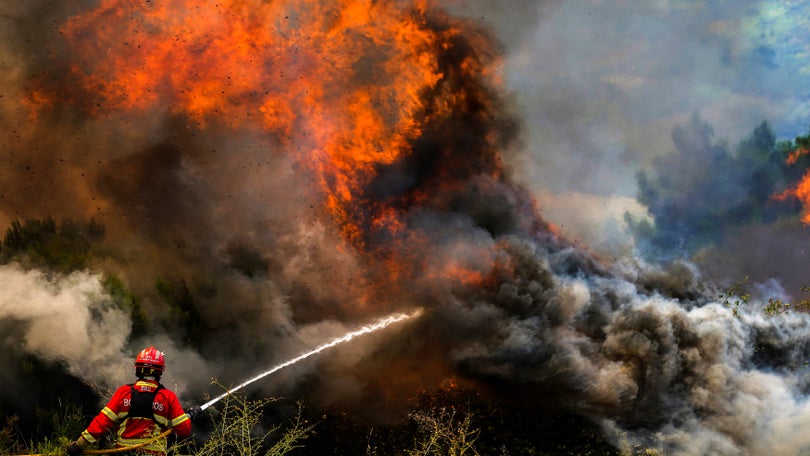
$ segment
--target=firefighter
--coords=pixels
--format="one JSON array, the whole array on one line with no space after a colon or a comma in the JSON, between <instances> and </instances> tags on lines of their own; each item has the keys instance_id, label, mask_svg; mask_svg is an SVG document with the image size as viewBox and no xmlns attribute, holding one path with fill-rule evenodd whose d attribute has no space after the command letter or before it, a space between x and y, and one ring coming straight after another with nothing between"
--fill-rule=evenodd
<instances>
[{"instance_id":1,"label":"firefighter","mask_svg":"<svg viewBox=\"0 0 810 456\"><path fill-rule=\"evenodd\" d=\"M166 455L166 437L152 440L169 428L180 438L188 437L191 433L191 418L198 414L199 407L192 408L188 414L184 411L175 393L160 384L160 378L165 368L164 354L151 346L140 351L135 360L135 373L138 379L135 383L120 386L107 404L95 418L77 440L70 444L67 451L70 456L80 455L88 445L95 443L109 430L117 428L116 448L124 448L150 442L135 450L139 454Z\"/></svg>"}]
</instances>

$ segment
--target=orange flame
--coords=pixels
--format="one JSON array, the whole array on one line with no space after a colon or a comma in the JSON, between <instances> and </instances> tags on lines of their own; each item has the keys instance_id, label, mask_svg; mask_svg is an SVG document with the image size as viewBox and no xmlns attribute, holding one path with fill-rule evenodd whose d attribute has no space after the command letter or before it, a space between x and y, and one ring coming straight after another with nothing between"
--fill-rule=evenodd
<instances>
[{"instance_id":1,"label":"orange flame","mask_svg":"<svg viewBox=\"0 0 810 456\"><path fill-rule=\"evenodd\" d=\"M810 171L807 171L798 184L774 196L774 199L781 201L787 200L789 198L795 198L799 200L803 206L804 212L801 220L804 225L810 225Z\"/></svg>"},{"instance_id":2,"label":"orange flame","mask_svg":"<svg viewBox=\"0 0 810 456\"><path fill-rule=\"evenodd\" d=\"M47 76L28 91L32 113L64 104L92 116L165 115L187 119L194 129L246 129L266 135L314 175L327 213L338 226L347 245L384 263L384 285L404 283L414 275L472 286L487 282L489 253L482 250L480 260L437 262L427 269L421 256L431 251L431 234L407 225L408 208L418 206L441 211L457 203L440 195L453 195L468 176L491 175L494 186L502 175L498 145L504 138L498 113L498 55L487 35L468 21L451 18L428 0L340 0L325 3L314 0L224 0L220 2L99 0L94 7L68 19L59 31L65 42L62 79L54 84ZM426 159L431 169L419 182L389 192L373 186L387 177L382 173L410 166L421 171Z\"/></svg>"},{"instance_id":3,"label":"orange flame","mask_svg":"<svg viewBox=\"0 0 810 456\"><path fill-rule=\"evenodd\" d=\"M799 148L791 152L786 160L786 164L793 165L797 163L798 159L802 156L807 154L810 150L803 148Z\"/></svg>"},{"instance_id":4,"label":"orange flame","mask_svg":"<svg viewBox=\"0 0 810 456\"><path fill-rule=\"evenodd\" d=\"M452 281L463 285L474 286L483 284L488 277L484 272L472 269L456 263L451 262L445 266L443 270L436 274L435 278L447 281Z\"/></svg>"},{"instance_id":5,"label":"orange flame","mask_svg":"<svg viewBox=\"0 0 810 456\"><path fill-rule=\"evenodd\" d=\"M450 42L460 31L447 21L439 28L430 24L439 13L430 13L429 2L342 0L329 3L291 0L195 2L188 0L137 2L125 0L102 0L94 9L69 19L61 30L76 53L69 70L77 85L73 102L95 115L126 110L158 110L191 118L202 129L213 123L234 128L260 128L301 152L301 160L320 177L326 205L343 230L345 239L362 247L358 210L363 191L379 167L393 163L412 152L409 143L420 135L425 124L464 103L471 103L464 94L439 84L445 76L436 56L452 47ZM482 63L469 58L458 63L453 71L492 75ZM364 223L392 222L390 213L368 215ZM34 89L32 97L43 105L48 103L42 89ZM427 93L432 94L429 110L424 100Z\"/></svg>"},{"instance_id":6,"label":"orange flame","mask_svg":"<svg viewBox=\"0 0 810 456\"><path fill-rule=\"evenodd\" d=\"M772 197L775 201L784 201L790 198L795 198L799 200L803 207L804 211L801 221L804 225L810 225L810 170L802 178L799 183ZM791 152L786 160L786 164L793 165L797 163L799 158L807 154L810 150L804 147L799 147Z\"/></svg>"}]
</instances>

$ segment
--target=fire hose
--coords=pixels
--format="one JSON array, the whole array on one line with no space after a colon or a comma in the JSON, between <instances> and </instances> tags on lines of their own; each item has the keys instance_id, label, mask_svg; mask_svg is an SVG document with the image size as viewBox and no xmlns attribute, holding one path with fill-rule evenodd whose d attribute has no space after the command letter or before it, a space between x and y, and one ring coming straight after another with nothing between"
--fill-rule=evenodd
<instances>
[{"instance_id":1,"label":"fire hose","mask_svg":"<svg viewBox=\"0 0 810 456\"><path fill-rule=\"evenodd\" d=\"M217 402L250 384L259 380L279 370L296 363L337 345L350 341L356 337L382 329L394 323L420 316L423 312L423 308L418 308L409 313L395 313L372 324L367 325L338 337L311 350L276 366L230 389L224 393L210 400L199 407L199 411L203 411ZM107 454L133 450L144 446L170 434L173 429L169 429L163 433L143 443L126 447L102 450L87 450L82 454ZM48 453L44 454L36 454L14 455L12 456L54 456L62 453Z\"/></svg>"},{"instance_id":2,"label":"fire hose","mask_svg":"<svg viewBox=\"0 0 810 456\"><path fill-rule=\"evenodd\" d=\"M167 436L173 432L171 428L158 435L144 442L131 446L107 449L91 450L86 450L81 453L90 455L95 454L111 454L135 450ZM17 456L51 456L64 454L61 452L56 453L42 453L34 454L14 455Z\"/></svg>"}]
</instances>

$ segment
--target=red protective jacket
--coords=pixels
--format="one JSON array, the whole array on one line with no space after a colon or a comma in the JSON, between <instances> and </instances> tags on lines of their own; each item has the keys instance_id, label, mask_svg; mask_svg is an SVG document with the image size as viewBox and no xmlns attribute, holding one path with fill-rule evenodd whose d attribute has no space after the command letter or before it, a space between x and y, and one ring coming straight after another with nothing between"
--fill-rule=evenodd
<instances>
[{"instance_id":1,"label":"red protective jacket","mask_svg":"<svg viewBox=\"0 0 810 456\"><path fill-rule=\"evenodd\" d=\"M120 386L110 400L82 434L83 438L91 443L95 443L107 432L117 426L117 447L130 447L150 440L168 428L172 428L174 433L181 438L189 436L192 428L190 419L181 406L175 393L161 386L157 382L149 380L139 380L133 384ZM133 387L135 391L151 393L157 390L152 403L152 417L129 417L132 403ZM154 454L166 455L166 438L164 437L139 448L138 451Z\"/></svg>"}]
</instances>

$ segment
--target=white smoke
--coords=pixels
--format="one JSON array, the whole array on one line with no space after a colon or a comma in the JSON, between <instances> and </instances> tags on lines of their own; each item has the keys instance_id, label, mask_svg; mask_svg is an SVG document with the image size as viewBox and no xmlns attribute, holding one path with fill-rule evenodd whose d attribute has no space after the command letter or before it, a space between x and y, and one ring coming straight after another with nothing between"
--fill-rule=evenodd
<instances>
[{"instance_id":1,"label":"white smoke","mask_svg":"<svg viewBox=\"0 0 810 456\"><path fill-rule=\"evenodd\" d=\"M762 315L763 303L754 301L737 308L717 302L692 308L682 301L657 295L635 294L621 299L625 304L611 315L605 329L605 340L597 347L589 347L580 337L577 349L588 369L577 367L574 372L585 373L583 390L593 405L607 404L602 422L617 438L617 444L627 452L640 445L670 454L713 454L732 455L755 454L804 454L810 447L810 436L800 431L810 419L810 407L807 400L806 358L809 354L805 342L810 334L810 317L800 312L772 318ZM625 410L613 417L609 410ZM606 291L593 288L590 293ZM572 333L568 340L577 340Z\"/></svg>"},{"instance_id":2,"label":"white smoke","mask_svg":"<svg viewBox=\"0 0 810 456\"><path fill-rule=\"evenodd\" d=\"M111 389L135 379L133 365L135 353L145 347L154 346L165 353L167 368L161 381L182 396L192 387L202 390L215 372L195 351L180 346L167 334L153 334L146 338L129 342L132 321L126 311L114 305L111 298L103 289L101 275L89 272L75 272L68 275L48 274L39 270L26 270L15 264L0 266L0 320L12 328L5 336L3 342L5 346L17 347L23 352L50 362L62 363L68 372L102 391Z\"/></svg>"},{"instance_id":3,"label":"white smoke","mask_svg":"<svg viewBox=\"0 0 810 456\"><path fill-rule=\"evenodd\" d=\"M661 454L692 455L800 454L810 448L810 436L797 431L809 420L807 363L810 358L810 315L797 311L769 318L762 310L778 288L764 287L745 299L736 295L723 302L709 286L694 265L684 262L662 269L638 262L617 264L610 273L588 270L587 256L575 248L548 253L532 242L502 238L498 245L507 247L513 274L505 274L496 291L462 299L447 298L448 303L437 313L436 336L453 347L449 355L459 370L476 377L526 388L539 398L595 418L614 439L617 446L631 454L635 447L654 449Z\"/></svg>"},{"instance_id":4,"label":"white smoke","mask_svg":"<svg viewBox=\"0 0 810 456\"><path fill-rule=\"evenodd\" d=\"M19 265L12 264L0 266L0 321L11 322L15 329L6 338L6 342L10 338L23 351L48 361L64 363L69 372L94 384L104 387L111 386L110 380L120 378L122 366L127 366L130 357L126 351L126 344L131 328L131 322L126 312L112 305L110 298L104 293L99 275L87 272L75 272L67 276L54 275L50 276L38 270L23 270Z\"/></svg>"}]
</instances>

